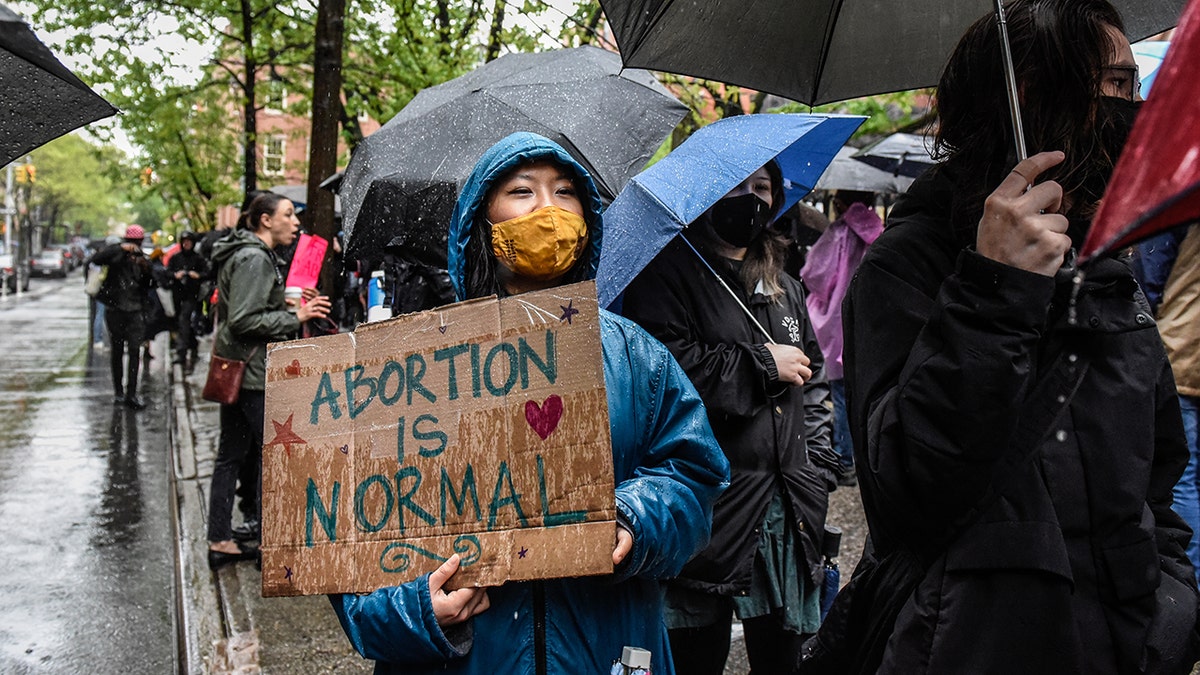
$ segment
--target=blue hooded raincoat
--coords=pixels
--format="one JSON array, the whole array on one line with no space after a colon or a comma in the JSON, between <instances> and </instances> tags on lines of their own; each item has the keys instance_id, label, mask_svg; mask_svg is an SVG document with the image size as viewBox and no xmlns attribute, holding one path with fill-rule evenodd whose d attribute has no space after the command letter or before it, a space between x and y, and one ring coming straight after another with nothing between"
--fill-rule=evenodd
<instances>
[{"instance_id":1,"label":"blue hooded raincoat","mask_svg":"<svg viewBox=\"0 0 1200 675\"><path fill-rule=\"evenodd\" d=\"M689 558L704 547L709 539L713 503L729 481L729 466L715 440L698 394L666 348L630 321L602 311L601 332L619 518L634 536L634 548L613 575L528 582L513 582L489 590L491 608L465 623L442 630L434 618L427 577L369 594L330 596L343 628L360 654L377 662L376 673L550 674L608 673L625 645L651 650L655 674L670 675L673 671L662 613L662 593L658 580L676 575ZM515 166L539 159L551 159L573 170L587 190L581 198L587 211L593 275L599 259L601 201L588 173L558 145L533 133L516 133L500 141L480 159L461 193L449 231L449 272L460 300L464 297L465 250L475 216L492 184Z\"/></svg>"}]
</instances>

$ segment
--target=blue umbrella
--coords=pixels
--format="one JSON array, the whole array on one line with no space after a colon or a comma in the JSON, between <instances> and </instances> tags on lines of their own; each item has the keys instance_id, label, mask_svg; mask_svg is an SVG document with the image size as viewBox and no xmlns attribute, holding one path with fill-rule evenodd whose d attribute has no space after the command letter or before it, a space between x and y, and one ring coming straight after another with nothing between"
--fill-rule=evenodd
<instances>
[{"instance_id":1,"label":"blue umbrella","mask_svg":"<svg viewBox=\"0 0 1200 675\"><path fill-rule=\"evenodd\" d=\"M1134 44L1132 48L1135 60L1139 67L1141 83L1141 93L1143 97L1148 97L1150 89L1170 45L1170 41L1147 41Z\"/></svg>"},{"instance_id":2,"label":"blue umbrella","mask_svg":"<svg viewBox=\"0 0 1200 675\"><path fill-rule=\"evenodd\" d=\"M662 248L684 228L764 164L773 159L779 164L784 182L784 201L780 214L811 191L838 151L866 118L857 116L800 114L756 114L726 118L701 128L664 158L631 179L604 214L604 235L597 281L600 307L608 307Z\"/></svg>"}]
</instances>

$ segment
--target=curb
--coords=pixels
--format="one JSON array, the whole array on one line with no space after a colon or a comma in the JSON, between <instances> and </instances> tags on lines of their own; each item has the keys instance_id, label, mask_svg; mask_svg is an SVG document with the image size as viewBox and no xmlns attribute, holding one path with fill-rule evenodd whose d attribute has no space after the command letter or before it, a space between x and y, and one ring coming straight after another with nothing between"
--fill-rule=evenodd
<instances>
[{"instance_id":1,"label":"curb","mask_svg":"<svg viewBox=\"0 0 1200 675\"><path fill-rule=\"evenodd\" d=\"M172 365L169 372L171 394L169 427L171 432L172 471L169 482L173 507L171 516L176 545L175 581L178 652L178 673L189 675L236 673L242 675L260 674L258 639L248 609L240 599L240 582L236 565L227 566L215 573L207 567L207 494L211 477L211 463L205 470L197 452L193 426L196 421L192 406L192 389L179 365ZM201 373L207 370L207 358L196 366Z\"/></svg>"}]
</instances>

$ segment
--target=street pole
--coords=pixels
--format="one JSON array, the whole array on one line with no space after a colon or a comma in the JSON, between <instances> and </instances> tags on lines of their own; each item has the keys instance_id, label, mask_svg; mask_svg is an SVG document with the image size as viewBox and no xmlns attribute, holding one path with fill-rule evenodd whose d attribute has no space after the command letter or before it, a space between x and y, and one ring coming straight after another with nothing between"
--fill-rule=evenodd
<instances>
[{"instance_id":1,"label":"street pole","mask_svg":"<svg viewBox=\"0 0 1200 675\"><path fill-rule=\"evenodd\" d=\"M5 219L4 254L8 256L13 265L13 274L17 275L16 258L12 252L12 231L14 223L15 207L14 189L15 169L14 164L10 162L6 169L4 211ZM6 278L0 288L0 296L6 297L8 293L8 284ZM20 279L17 278L13 288L19 288Z\"/></svg>"},{"instance_id":2,"label":"street pole","mask_svg":"<svg viewBox=\"0 0 1200 675\"><path fill-rule=\"evenodd\" d=\"M5 220L5 236L4 241L6 254L11 254L13 218L15 211L14 187L15 169L13 164L9 163L6 170L6 184L4 208Z\"/></svg>"}]
</instances>

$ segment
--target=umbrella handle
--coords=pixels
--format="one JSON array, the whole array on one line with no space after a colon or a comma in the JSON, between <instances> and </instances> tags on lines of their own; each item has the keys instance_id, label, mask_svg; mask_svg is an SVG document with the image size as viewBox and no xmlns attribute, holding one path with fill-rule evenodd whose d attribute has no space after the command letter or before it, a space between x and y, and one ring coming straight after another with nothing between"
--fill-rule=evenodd
<instances>
[{"instance_id":1,"label":"umbrella handle","mask_svg":"<svg viewBox=\"0 0 1200 675\"><path fill-rule=\"evenodd\" d=\"M704 265L712 274L720 284L729 294L754 325L765 337L769 344L776 344L771 336L747 308L719 274L707 261L685 236L684 237L681 232L680 237L695 254Z\"/></svg>"},{"instance_id":2,"label":"umbrella handle","mask_svg":"<svg viewBox=\"0 0 1200 675\"><path fill-rule=\"evenodd\" d=\"M995 9L1000 37L1000 42L1009 106L1012 122L1016 153L1018 163L1025 160L1028 156L1023 129L1023 124L1010 42L1007 29L1007 22L1002 0L994 0Z\"/></svg>"}]
</instances>

